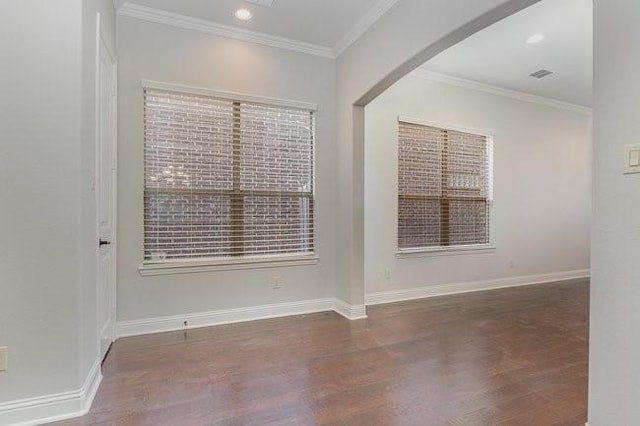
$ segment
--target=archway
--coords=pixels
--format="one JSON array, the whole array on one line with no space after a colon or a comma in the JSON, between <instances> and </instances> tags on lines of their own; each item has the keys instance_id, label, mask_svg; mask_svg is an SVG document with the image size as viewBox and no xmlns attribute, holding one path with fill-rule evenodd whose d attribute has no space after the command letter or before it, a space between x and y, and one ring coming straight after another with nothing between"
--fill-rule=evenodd
<instances>
[{"instance_id":1,"label":"archway","mask_svg":"<svg viewBox=\"0 0 640 426\"><path fill-rule=\"evenodd\" d=\"M365 316L364 293L364 106L401 78L434 56L479 31L539 1L535 0L490 0L462 4L441 0L427 2L419 0L403 0L395 5L353 45L337 58L338 126L337 136L339 144L337 163L338 173L338 205L336 223L336 251L335 296L351 305L351 317Z\"/></svg>"}]
</instances>

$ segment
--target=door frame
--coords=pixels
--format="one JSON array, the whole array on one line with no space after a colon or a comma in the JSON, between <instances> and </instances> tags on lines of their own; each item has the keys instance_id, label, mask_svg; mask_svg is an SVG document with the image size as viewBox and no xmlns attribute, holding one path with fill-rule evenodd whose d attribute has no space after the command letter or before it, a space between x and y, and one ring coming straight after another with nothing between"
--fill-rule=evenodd
<instances>
[{"instance_id":1,"label":"door frame","mask_svg":"<svg viewBox=\"0 0 640 426\"><path fill-rule=\"evenodd\" d=\"M118 139L117 104L117 90L118 86L117 73L118 64L114 49L103 30L101 14L97 12L96 17L95 74L95 138L94 143L95 157L93 183L95 202L95 233L96 253L95 257L96 273L96 346L98 355L102 361L108 352L108 347L103 354L102 345L102 326L98 320L98 305L101 301L98 288L100 269L100 248L99 244L100 234L100 213L99 209L100 201L100 143L102 118L101 113L101 81L100 77L101 65L101 52L103 48L113 61L113 105L112 144L111 185L112 207L111 216L113 233L111 237L112 263L112 278L113 282L112 297L113 304L110 314L113 328L111 332L114 342L116 338L117 273L117 144Z\"/></svg>"}]
</instances>

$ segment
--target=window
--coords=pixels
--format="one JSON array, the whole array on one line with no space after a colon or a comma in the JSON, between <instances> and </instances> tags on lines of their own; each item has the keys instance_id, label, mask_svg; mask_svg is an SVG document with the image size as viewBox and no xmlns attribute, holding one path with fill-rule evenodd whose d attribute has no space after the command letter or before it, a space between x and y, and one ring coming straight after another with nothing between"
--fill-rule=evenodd
<instances>
[{"instance_id":1,"label":"window","mask_svg":"<svg viewBox=\"0 0 640 426\"><path fill-rule=\"evenodd\" d=\"M492 182L492 142L491 137L399 120L398 224L398 247L400 251L422 249L426 250L469 247L489 244L491 240Z\"/></svg>"},{"instance_id":2,"label":"window","mask_svg":"<svg viewBox=\"0 0 640 426\"><path fill-rule=\"evenodd\" d=\"M235 259L252 256L313 254L314 249L314 216L313 163L314 114L310 110L214 97L209 95L189 93L146 87L144 91L145 178L144 197L144 263L164 263L177 260Z\"/></svg>"}]
</instances>

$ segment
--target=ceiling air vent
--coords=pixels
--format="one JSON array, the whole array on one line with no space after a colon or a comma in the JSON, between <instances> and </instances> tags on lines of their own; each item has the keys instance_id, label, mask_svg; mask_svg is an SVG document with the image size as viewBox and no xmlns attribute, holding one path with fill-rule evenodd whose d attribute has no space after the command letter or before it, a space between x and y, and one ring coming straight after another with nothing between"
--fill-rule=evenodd
<instances>
[{"instance_id":1,"label":"ceiling air vent","mask_svg":"<svg viewBox=\"0 0 640 426\"><path fill-rule=\"evenodd\" d=\"M276 0L246 0L247 2L255 4L261 6L268 7L272 7L274 4Z\"/></svg>"},{"instance_id":2,"label":"ceiling air vent","mask_svg":"<svg viewBox=\"0 0 640 426\"><path fill-rule=\"evenodd\" d=\"M539 70L530 74L529 76L532 77L539 79L546 77L552 74L553 74L553 72L545 69L540 69L542 70Z\"/></svg>"}]
</instances>

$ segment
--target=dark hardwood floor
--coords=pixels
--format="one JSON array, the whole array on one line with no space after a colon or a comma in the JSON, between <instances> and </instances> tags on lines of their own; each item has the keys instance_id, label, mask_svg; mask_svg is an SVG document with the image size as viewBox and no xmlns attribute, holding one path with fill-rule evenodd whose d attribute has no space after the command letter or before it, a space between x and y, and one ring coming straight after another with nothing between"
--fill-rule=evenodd
<instances>
[{"instance_id":1,"label":"dark hardwood floor","mask_svg":"<svg viewBox=\"0 0 640 426\"><path fill-rule=\"evenodd\" d=\"M586 422L588 319L589 284L584 281L490 291L370 307L367 320L350 322L332 312L128 338L116 341L104 365L104 377L90 414L58 425L459 425L582 425Z\"/></svg>"}]
</instances>

